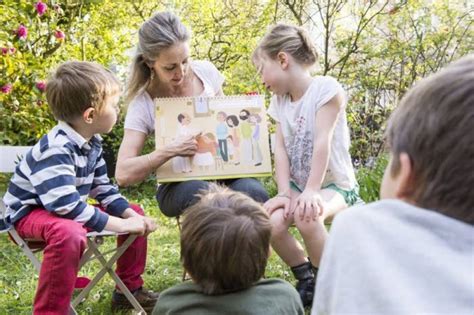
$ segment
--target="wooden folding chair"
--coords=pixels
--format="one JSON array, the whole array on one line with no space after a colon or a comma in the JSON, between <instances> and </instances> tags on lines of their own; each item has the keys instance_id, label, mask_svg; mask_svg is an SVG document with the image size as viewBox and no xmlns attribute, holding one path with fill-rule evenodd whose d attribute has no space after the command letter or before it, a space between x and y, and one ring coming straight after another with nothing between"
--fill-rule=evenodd
<instances>
[{"instance_id":1,"label":"wooden folding chair","mask_svg":"<svg viewBox=\"0 0 474 315\"><path fill-rule=\"evenodd\" d=\"M136 239L137 235L131 233L122 245L106 252L100 252L99 247L104 241L104 237L110 236L115 237L121 233L106 231L100 232L91 232L87 233L87 248L80 261L79 271L87 262L97 259L102 267L100 270L81 292L71 301L69 314L77 314L75 307L84 300L88 294L105 274L108 272L114 281L132 305L137 314L147 314L133 295L118 276L113 269L114 264L131 244ZM22 239L13 225L7 225L5 230L0 229L0 233L8 233L15 242L32 263L39 274L41 263L34 253L44 250L45 244L43 240ZM5 218L6 209L2 199L0 198L1 215L0 219ZM107 260L105 255L111 254L115 253Z\"/></svg>"}]
</instances>

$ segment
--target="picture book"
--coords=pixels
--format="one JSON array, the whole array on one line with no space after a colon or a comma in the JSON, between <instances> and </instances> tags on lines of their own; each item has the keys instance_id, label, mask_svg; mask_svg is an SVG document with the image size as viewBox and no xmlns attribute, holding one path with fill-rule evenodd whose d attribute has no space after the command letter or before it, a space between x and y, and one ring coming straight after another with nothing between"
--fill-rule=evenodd
<instances>
[{"instance_id":1,"label":"picture book","mask_svg":"<svg viewBox=\"0 0 474 315\"><path fill-rule=\"evenodd\" d=\"M262 95L237 95L235 96L163 98L158 98L154 100L156 114L155 129L156 147L160 148L189 135L198 135L196 138L198 147L196 153L192 156L176 156L158 168L156 173L158 182L175 182L196 179L208 180L217 179L271 176L271 164L269 138L264 100Z\"/></svg>"}]
</instances>

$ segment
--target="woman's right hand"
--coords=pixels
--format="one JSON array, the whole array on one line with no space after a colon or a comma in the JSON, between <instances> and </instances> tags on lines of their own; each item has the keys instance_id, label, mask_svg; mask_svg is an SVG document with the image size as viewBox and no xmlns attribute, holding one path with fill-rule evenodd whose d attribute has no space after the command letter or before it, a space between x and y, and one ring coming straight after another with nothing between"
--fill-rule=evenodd
<instances>
[{"instance_id":1,"label":"woman's right hand","mask_svg":"<svg viewBox=\"0 0 474 315\"><path fill-rule=\"evenodd\" d=\"M197 150L198 147L196 137L200 136L200 132L198 135L193 135L181 136L177 137L174 141L167 146L174 154L174 156L191 156L195 154Z\"/></svg>"}]
</instances>

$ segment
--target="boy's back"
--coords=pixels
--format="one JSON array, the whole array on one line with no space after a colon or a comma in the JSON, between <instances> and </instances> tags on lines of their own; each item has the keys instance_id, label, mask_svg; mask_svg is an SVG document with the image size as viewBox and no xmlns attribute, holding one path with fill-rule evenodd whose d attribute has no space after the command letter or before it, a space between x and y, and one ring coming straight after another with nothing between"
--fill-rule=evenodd
<instances>
[{"instance_id":1,"label":"boy's back","mask_svg":"<svg viewBox=\"0 0 474 315\"><path fill-rule=\"evenodd\" d=\"M276 315L297 314L303 314L297 291L291 285L285 281L277 279L266 279L260 281L251 287L247 289L220 295L207 295L203 293L199 286L191 282L184 283L177 285L162 292L153 314L207 315L218 314L258 314L267 315L272 314Z\"/></svg>"},{"instance_id":2,"label":"boy's back","mask_svg":"<svg viewBox=\"0 0 474 315\"><path fill-rule=\"evenodd\" d=\"M474 193L474 140L472 129L474 118L474 54L459 60L427 78L421 80L405 94L389 120L387 128L387 141L390 152L390 159L382 180L380 192L382 201L350 210L336 218L324 254L317 284L313 314L351 313L356 314L474 314Z\"/></svg>"},{"instance_id":3,"label":"boy's back","mask_svg":"<svg viewBox=\"0 0 474 315\"><path fill-rule=\"evenodd\" d=\"M474 228L469 224L396 200L384 200L369 205L353 208L337 216L332 226L330 239L322 261L321 269L331 268L331 273L322 272L318 279L317 294L313 314L350 313L366 314L378 311L387 314L413 314L417 313L444 314L466 314L467 310L474 310L474 287L471 279L474 274L473 256L474 240Z\"/></svg>"}]
</instances>

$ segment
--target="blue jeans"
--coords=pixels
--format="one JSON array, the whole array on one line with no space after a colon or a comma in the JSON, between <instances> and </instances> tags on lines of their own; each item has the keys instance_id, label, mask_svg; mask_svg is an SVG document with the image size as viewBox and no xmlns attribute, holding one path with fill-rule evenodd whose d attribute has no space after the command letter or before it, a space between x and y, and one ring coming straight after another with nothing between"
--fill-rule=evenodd
<instances>
[{"instance_id":1,"label":"blue jeans","mask_svg":"<svg viewBox=\"0 0 474 315\"><path fill-rule=\"evenodd\" d=\"M156 198L162 213L169 217L175 217L181 215L184 211L184 210L198 201L196 194L203 190L207 190L210 182L201 180L183 181L185 182L161 184L157 191ZM217 184L226 186L235 191L238 191L246 194L258 202L263 203L269 199L268 193L260 182L254 178L241 178L239 179L218 180Z\"/></svg>"}]
</instances>

